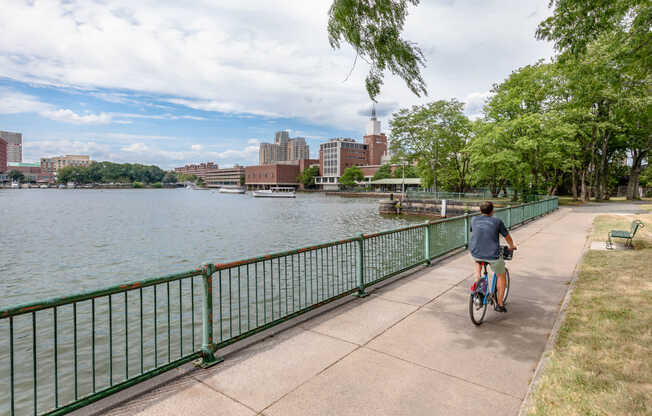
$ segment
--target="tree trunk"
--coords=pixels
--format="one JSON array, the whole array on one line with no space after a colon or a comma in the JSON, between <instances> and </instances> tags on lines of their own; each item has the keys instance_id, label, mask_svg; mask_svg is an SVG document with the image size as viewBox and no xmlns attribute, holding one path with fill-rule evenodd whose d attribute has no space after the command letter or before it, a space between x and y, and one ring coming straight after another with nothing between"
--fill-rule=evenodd
<instances>
[{"instance_id":1,"label":"tree trunk","mask_svg":"<svg viewBox=\"0 0 652 416\"><path fill-rule=\"evenodd\" d=\"M638 152L633 150L632 155L633 162L631 171L629 177L627 188L626 198L629 200L640 199L640 195L638 194L639 182L639 178L642 170L641 168L642 162L646 155L648 151Z\"/></svg>"},{"instance_id":2,"label":"tree trunk","mask_svg":"<svg viewBox=\"0 0 652 416\"><path fill-rule=\"evenodd\" d=\"M586 201L589 199L587 194L586 177L587 168L586 167L581 171L580 175L581 193L581 199L582 201Z\"/></svg>"}]
</instances>

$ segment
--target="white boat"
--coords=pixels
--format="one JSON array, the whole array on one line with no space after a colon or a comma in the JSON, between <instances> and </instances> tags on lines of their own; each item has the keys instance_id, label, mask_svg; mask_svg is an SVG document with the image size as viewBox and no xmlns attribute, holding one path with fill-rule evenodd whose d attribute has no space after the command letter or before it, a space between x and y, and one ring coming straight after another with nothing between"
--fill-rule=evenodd
<instances>
[{"instance_id":1,"label":"white boat","mask_svg":"<svg viewBox=\"0 0 652 416\"><path fill-rule=\"evenodd\" d=\"M237 187L222 187L219 189L219 193L236 194L243 194L247 193L245 188Z\"/></svg>"},{"instance_id":2,"label":"white boat","mask_svg":"<svg viewBox=\"0 0 652 416\"><path fill-rule=\"evenodd\" d=\"M11 188L14 189L18 189L20 188L20 184L16 182L12 182L11 184Z\"/></svg>"},{"instance_id":3,"label":"white boat","mask_svg":"<svg viewBox=\"0 0 652 416\"><path fill-rule=\"evenodd\" d=\"M43 189L47 189L48 187L48 185L43 184L39 186L41 187L39 188Z\"/></svg>"},{"instance_id":4,"label":"white boat","mask_svg":"<svg viewBox=\"0 0 652 416\"><path fill-rule=\"evenodd\" d=\"M296 198L294 187L273 187L269 189L259 190L253 191L254 197L263 197L284 198Z\"/></svg>"}]
</instances>

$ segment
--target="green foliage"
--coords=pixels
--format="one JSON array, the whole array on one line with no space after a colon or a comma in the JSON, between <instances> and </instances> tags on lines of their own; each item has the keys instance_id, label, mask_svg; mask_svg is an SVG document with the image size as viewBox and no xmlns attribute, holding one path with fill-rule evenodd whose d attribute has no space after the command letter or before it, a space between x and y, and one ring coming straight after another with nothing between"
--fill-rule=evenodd
<instances>
[{"instance_id":1,"label":"green foliage","mask_svg":"<svg viewBox=\"0 0 652 416\"><path fill-rule=\"evenodd\" d=\"M577 57L587 52L591 44L603 40L607 37L611 37L615 42L613 46L617 49L617 53L613 56L614 60L643 71L649 75L652 64L652 34L650 30L652 23L652 3L648 0L551 0L549 5L554 6L554 14L540 24L536 33L537 38L554 41L557 49L563 53Z\"/></svg>"},{"instance_id":2,"label":"green foliage","mask_svg":"<svg viewBox=\"0 0 652 416\"><path fill-rule=\"evenodd\" d=\"M201 178L198 178L195 183L198 186L203 187L205 185L205 181Z\"/></svg>"},{"instance_id":3,"label":"green foliage","mask_svg":"<svg viewBox=\"0 0 652 416\"><path fill-rule=\"evenodd\" d=\"M12 181L19 182L23 181L25 179L25 175L21 172L17 170L10 170L8 174L8 178Z\"/></svg>"},{"instance_id":4,"label":"green foliage","mask_svg":"<svg viewBox=\"0 0 652 416\"><path fill-rule=\"evenodd\" d=\"M364 175L361 169L357 166L353 166L346 169L342 175L339 179L340 184L346 187L351 187L356 185L356 182L364 181Z\"/></svg>"},{"instance_id":5,"label":"green foliage","mask_svg":"<svg viewBox=\"0 0 652 416\"><path fill-rule=\"evenodd\" d=\"M297 177L297 181L302 184L303 184L305 188L314 188L315 184L315 177L319 176L319 166L315 165L307 168L302 171Z\"/></svg>"},{"instance_id":6,"label":"green foliage","mask_svg":"<svg viewBox=\"0 0 652 416\"><path fill-rule=\"evenodd\" d=\"M166 172L162 180L163 183L174 183L178 182L178 178L176 173L172 171L167 171L169 172Z\"/></svg>"},{"instance_id":7,"label":"green foliage","mask_svg":"<svg viewBox=\"0 0 652 416\"><path fill-rule=\"evenodd\" d=\"M391 178L392 176L391 165L389 164L384 164L378 169L372 178L372 181L374 181L382 179Z\"/></svg>"},{"instance_id":8,"label":"green foliage","mask_svg":"<svg viewBox=\"0 0 652 416\"><path fill-rule=\"evenodd\" d=\"M161 182L167 173L157 166L125 163L121 164L109 162L93 162L88 167L80 166L70 166L57 170L57 176L59 183L73 182L77 184L96 183L127 183L140 182L148 184L156 182Z\"/></svg>"},{"instance_id":9,"label":"green foliage","mask_svg":"<svg viewBox=\"0 0 652 416\"><path fill-rule=\"evenodd\" d=\"M412 165L406 165L404 166L398 166L394 171L391 177L396 178L416 178L420 177L419 175L419 171L417 167Z\"/></svg>"},{"instance_id":10,"label":"green foliage","mask_svg":"<svg viewBox=\"0 0 652 416\"><path fill-rule=\"evenodd\" d=\"M152 184L153 189L154 188L158 188L159 189L163 187L162 183L160 182L156 182Z\"/></svg>"},{"instance_id":11,"label":"green foliage","mask_svg":"<svg viewBox=\"0 0 652 416\"><path fill-rule=\"evenodd\" d=\"M413 93L418 96L427 95L425 82L419 69L425 66L425 59L421 50L413 43L400 38L408 12L408 4L418 5L420 0L333 0L329 13L328 33L330 46L335 49L340 49L342 40L348 43L356 50L356 63L358 57L369 63L370 69L366 79L366 87L370 98L375 102L383 82L384 72L388 70L402 78Z\"/></svg>"},{"instance_id":12,"label":"green foliage","mask_svg":"<svg viewBox=\"0 0 652 416\"><path fill-rule=\"evenodd\" d=\"M192 174L176 173L178 183L179 182L195 182L199 179L196 175Z\"/></svg>"},{"instance_id":13,"label":"green foliage","mask_svg":"<svg viewBox=\"0 0 652 416\"><path fill-rule=\"evenodd\" d=\"M138 189L143 188L143 183L139 182L135 181L137 182L133 182L132 187Z\"/></svg>"},{"instance_id":14,"label":"green foliage","mask_svg":"<svg viewBox=\"0 0 652 416\"><path fill-rule=\"evenodd\" d=\"M454 99L449 101L441 100L407 109L402 109L395 113L390 123L392 146L397 155L398 160L404 158L410 162L416 161L418 174L423 179L424 187L436 186L437 178L442 175L448 178L451 185L461 193L468 185L470 158L466 148L472 137L472 124L463 112L464 104Z\"/></svg>"},{"instance_id":15,"label":"green foliage","mask_svg":"<svg viewBox=\"0 0 652 416\"><path fill-rule=\"evenodd\" d=\"M648 165L645 170L644 169L640 177L640 182L641 186L648 187L652 187L652 168Z\"/></svg>"}]
</instances>

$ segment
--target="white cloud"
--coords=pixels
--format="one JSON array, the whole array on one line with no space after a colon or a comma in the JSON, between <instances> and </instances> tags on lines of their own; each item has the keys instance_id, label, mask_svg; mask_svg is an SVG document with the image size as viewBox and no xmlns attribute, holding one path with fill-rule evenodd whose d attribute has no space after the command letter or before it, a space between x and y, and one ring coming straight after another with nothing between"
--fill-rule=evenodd
<instances>
[{"instance_id":1,"label":"white cloud","mask_svg":"<svg viewBox=\"0 0 652 416\"><path fill-rule=\"evenodd\" d=\"M52 109L51 105L42 102L36 97L5 88L0 88L0 114L14 114L30 112L48 111Z\"/></svg>"},{"instance_id":2,"label":"white cloud","mask_svg":"<svg viewBox=\"0 0 652 416\"><path fill-rule=\"evenodd\" d=\"M199 144L193 144L192 146L191 144L191 149L195 151L199 151L203 149L203 146Z\"/></svg>"},{"instance_id":3,"label":"white cloud","mask_svg":"<svg viewBox=\"0 0 652 416\"><path fill-rule=\"evenodd\" d=\"M465 112L470 118L474 119L480 117L484 106L491 94L488 90L484 92L474 92L468 95L464 99L465 104L466 102Z\"/></svg>"},{"instance_id":4,"label":"white cloud","mask_svg":"<svg viewBox=\"0 0 652 416\"><path fill-rule=\"evenodd\" d=\"M247 143L250 145L258 145L262 142L258 139L252 138L253 139L248 139Z\"/></svg>"},{"instance_id":5,"label":"white cloud","mask_svg":"<svg viewBox=\"0 0 652 416\"><path fill-rule=\"evenodd\" d=\"M41 111L39 114L44 117L52 120L75 124L107 124L112 122L112 115L103 112L98 114L78 114L69 109L59 109L57 110L49 110Z\"/></svg>"},{"instance_id":6,"label":"white cloud","mask_svg":"<svg viewBox=\"0 0 652 416\"><path fill-rule=\"evenodd\" d=\"M354 53L348 45L337 51L331 51L326 34L327 12L332 0L290 1L222 0L218 2L192 2L192 7L172 0L114 0L106 2L4 2L0 16L0 76L21 81L90 89L100 88L133 91L198 110L289 118L296 117L345 129L363 131L365 116L357 113L370 105L364 86L367 64L359 60L348 81L344 82L354 60ZM534 40L536 24L550 14L545 3L535 0L492 0L481 2L427 1L410 10L405 37L419 44L426 56L428 65L424 72L430 96L421 100L412 95L401 80L388 73L380 100L403 107L431 100L456 97L462 99L475 92L488 90L492 83L502 81L513 69L552 55L552 45ZM127 103L131 99L124 92L103 96L108 100ZM44 28L48 27L48 36L33 36ZM4 108L22 107L20 103Z\"/></svg>"}]
</instances>

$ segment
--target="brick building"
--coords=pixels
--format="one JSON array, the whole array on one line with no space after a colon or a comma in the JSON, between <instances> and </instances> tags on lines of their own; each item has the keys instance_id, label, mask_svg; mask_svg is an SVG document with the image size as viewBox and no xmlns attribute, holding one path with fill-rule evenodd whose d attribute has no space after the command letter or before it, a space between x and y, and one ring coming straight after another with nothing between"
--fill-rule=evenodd
<instances>
[{"instance_id":1,"label":"brick building","mask_svg":"<svg viewBox=\"0 0 652 416\"><path fill-rule=\"evenodd\" d=\"M41 164L39 163L13 162L7 162L7 171L11 171L15 170L21 172L25 176L25 180L22 182L41 182L45 183L49 182L52 177L50 173L42 171Z\"/></svg>"},{"instance_id":2,"label":"brick building","mask_svg":"<svg viewBox=\"0 0 652 416\"><path fill-rule=\"evenodd\" d=\"M212 171L218 170L219 168L218 164L211 162L206 162L208 163L192 164L186 165L182 167L176 168L175 167L174 172L191 175L194 175L206 181L205 176L207 172Z\"/></svg>"},{"instance_id":3,"label":"brick building","mask_svg":"<svg viewBox=\"0 0 652 416\"><path fill-rule=\"evenodd\" d=\"M388 141L386 135L380 132L380 122L376 118L374 107L366 128L366 134L363 139L363 143L357 143L354 139L346 138L336 138L320 145L320 176L314 181L325 190L335 190L339 188L338 180L345 170L354 166L360 166L367 182L375 173L383 162L388 161Z\"/></svg>"},{"instance_id":4,"label":"brick building","mask_svg":"<svg viewBox=\"0 0 652 416\"><path fill-rule=\"evenodd\" d=\"M49 158L40 158L40 169L42 174L46 174L54 177L59 169L70 166L76 167L78 166L82 166L86 167L90 165L90 156L86 155L68 155L64 156L57 156Z\"/></svg>"},{"instance_id":5,"label":"brick building","mask_svg":"<svg viewBox=\"0 0 652 416\"><path fill-rule=\"evenodd\" d=\"M243 182L245 175L245 168L239 165L235 165L230 168L213 169L204 171L202 179L203 179L207 187L218 188L225 186L240 186Z\"/></svg>"},{"instance_id":6,"label":"brick building","mask_svg":"<svg viewBox=\"0 0 652 416\"><path fill-rule=\"evenodd\" d=\"M298 174L310 166L319 165L319 160L315 159L303 159L295 161L272 164L266 164L254 166L249 166L245 168L245 184L250 189L265 189L274 186L286 186L303 187L297 180Z\"/></svg>"},{"instance_id":7,"label":"brick building","mask_svg":"<svg viewBox=\"0 0 652 416\"><path fill-rule=\"evenodd\" d=\"M8 171L7 170L7 142L1 138L0 139L0 173Z\"/></svg>"}]
</instances>

